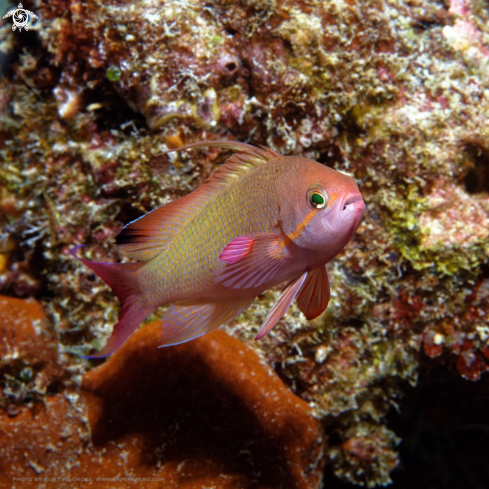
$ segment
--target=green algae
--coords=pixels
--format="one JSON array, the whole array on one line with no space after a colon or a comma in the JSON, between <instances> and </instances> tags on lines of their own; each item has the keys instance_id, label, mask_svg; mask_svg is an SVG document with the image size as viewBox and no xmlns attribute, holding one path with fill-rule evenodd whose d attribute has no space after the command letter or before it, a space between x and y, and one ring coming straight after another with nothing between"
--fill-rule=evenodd
<instances>
[{"instance_id":1,"label":"green algae","mask_svg":"<svg viewBox=\"0 0 489 489\"><path fill-rule=\"evenodd\" d=\"M106 74L107 79L112 82L116 82L120 80L121 76L121 72L119 68L115 66L110 66L107 71Z\"/></svg>"}]
</instances>

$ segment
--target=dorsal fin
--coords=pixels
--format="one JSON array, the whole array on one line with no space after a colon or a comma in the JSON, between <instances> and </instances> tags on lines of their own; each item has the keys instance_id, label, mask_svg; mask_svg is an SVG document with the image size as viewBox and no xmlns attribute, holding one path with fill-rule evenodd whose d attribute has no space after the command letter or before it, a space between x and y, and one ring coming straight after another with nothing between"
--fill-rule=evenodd
<instances>
[{"instance_id":1,"label":"dorsal fin","mask_svg":"<svg viewBox=\"0 0 489 489\"><path fill-rule=\"evenodd\" d=\"M190 144L177 149L169 150L161 154L193 148L214 147L225 149L233 149L239 152L232 156L208 178L200 188L180 199L160 207L150 212L125 226L116 239L116 243L121 246L122 250L128 257L141 261L148 261L163 251L168 241L173 237L196 215L196 211L200 208L220 191L252 169L272 160L282 158L281 154L266 148L261 149L247 144L233 141L205 141L203 142Z\"/></svg>"},{"instance_id":2,"label":"dorsal fin","mask_svg":"<svg viewBox=\"0 0 489 489\"><path fill-rule=\"evenodd\" d=\"M126 225L116 237L116 243L127 257L141 261L149 261L163 251L165 247L165 243L179 231L186 224L187 211L187 204L182 202L183 198L162 206L151 211Z\"/></svg>"},{"instance_id":3,"label":"dorsal fin","mask_svg":"<svg viewBox=\"0 0 489 489\"><path fill-rule=\"evenodd\" d=\"M258 148L249 144L235 141L217 140L219 141L206 141L188 144L175 149L170 149L154 156L164 155L171 152L181 151L186 149L210 147L217 147L221 149L231 149L248 156L260 158L267 161L284 157L280 153L262 146Z\"/></svg>"}]
</instances>

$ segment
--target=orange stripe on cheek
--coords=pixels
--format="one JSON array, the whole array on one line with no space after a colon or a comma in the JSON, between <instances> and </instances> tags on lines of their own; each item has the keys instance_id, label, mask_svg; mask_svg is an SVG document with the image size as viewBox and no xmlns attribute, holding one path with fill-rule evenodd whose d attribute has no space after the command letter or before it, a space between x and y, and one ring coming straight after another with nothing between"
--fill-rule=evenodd
<instances>
[{"instance_id":1,"label":"orange stripe on cheek","mask_svg":"<svg viewBox=\"0 0 489 489\"><path fill-rule=\"evenodd\" d=\"M329 199L327 207L328 207L340 196L337 194L333 194L331 198L330 196L330 199Z\"/></svg>"},{"instance_id":2,"label":"orange stripe on cheek","mask_svg":"<svg viewBox=\"0 0 489 489\"><path fill-rule=\"evenodd\" d=\"M292 241L300 236L302 232L315 215L316 211L316 209L312 209L304 218L302 222L298 224L294 231L287 235L288 238Z\"/></svg>"}]
</instances>

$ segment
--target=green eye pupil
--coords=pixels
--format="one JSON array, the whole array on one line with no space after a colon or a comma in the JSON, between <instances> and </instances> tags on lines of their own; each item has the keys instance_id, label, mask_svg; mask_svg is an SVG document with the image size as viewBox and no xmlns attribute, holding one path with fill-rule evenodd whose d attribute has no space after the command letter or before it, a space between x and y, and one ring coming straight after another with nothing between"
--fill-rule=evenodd
<instances>
[{"instance_id":1,"label":"green eye pupil","mask_svg":"<svg viewBox=\"0 0 489 489\"><path fill-rule=\"evenodd\" d=\"M324 197L320 194L315 192L311 196L311 202L314 206L318 207L324 205L325 201Z\"/></svg>"}]
</instances>

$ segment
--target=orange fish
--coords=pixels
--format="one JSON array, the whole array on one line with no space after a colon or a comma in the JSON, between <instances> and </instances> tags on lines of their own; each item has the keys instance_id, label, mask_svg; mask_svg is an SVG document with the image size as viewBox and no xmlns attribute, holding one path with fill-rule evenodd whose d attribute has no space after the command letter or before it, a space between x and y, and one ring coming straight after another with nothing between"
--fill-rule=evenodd
<instances>
[{"instance_id":1,"label":"orange fish","mask_svg":"<svg viewBox=\"0 0 489 489\"><path fill-rule=\"evenodd\" d=\"M142 321L161 305L171 304L162 322L162 347L191 340L233 320L251 304L255 297L273 286L287 282L278 301L269 312L256 338L260 339L279 321L295 298L299 308L309 320L325 311L330 297L329 283L325 265L344 248L361 222L365 207L360 191L352 178L316 162L299 156L284 156L272 150L232 141L191 143L178 149L209 147L227 148L237 151L198 189L184 197L154 210L127 225L115 239L125 254L138 262L119 264L94 262L79 258L112 288L121 303L119 319L106 346L91 358L108 356L122 345Z\"/></svg>"}]
</instances>

